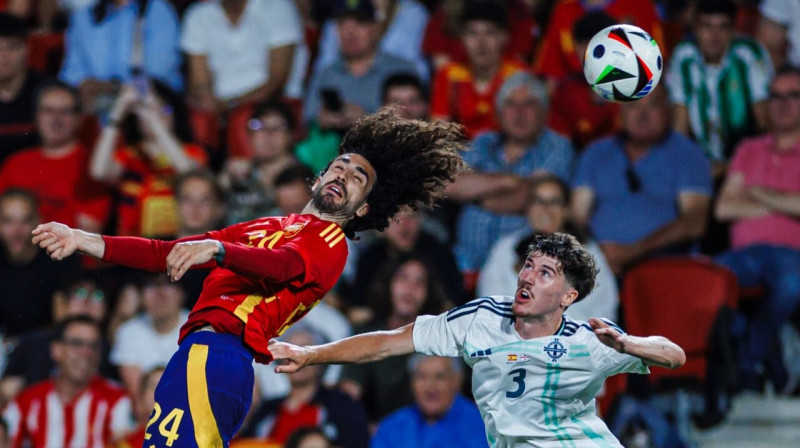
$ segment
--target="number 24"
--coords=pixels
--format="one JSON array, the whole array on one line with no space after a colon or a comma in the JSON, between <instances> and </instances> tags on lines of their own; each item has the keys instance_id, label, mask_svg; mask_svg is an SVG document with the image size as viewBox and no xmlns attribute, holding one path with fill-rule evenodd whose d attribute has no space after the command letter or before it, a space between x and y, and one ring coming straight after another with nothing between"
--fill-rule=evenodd
<instances>
[{"instance_id":1,"label":"number 24","mask_svg":"<svg viewBox=\"0 0 800 448\"><path fill-rule=\"evenodd\" d=\"M174 408L165 417L158 426L159 433L166 438L166 444L169 448L173 445L174 441L178 439L178 429L184 413L184 410L178 408ZM155 402L153 413L146 426L144 436L145 440L149 440L151 436L147 431L151 424L155 423L160 418L162 411L159 404Z\"/></svg>"}]
</instances>

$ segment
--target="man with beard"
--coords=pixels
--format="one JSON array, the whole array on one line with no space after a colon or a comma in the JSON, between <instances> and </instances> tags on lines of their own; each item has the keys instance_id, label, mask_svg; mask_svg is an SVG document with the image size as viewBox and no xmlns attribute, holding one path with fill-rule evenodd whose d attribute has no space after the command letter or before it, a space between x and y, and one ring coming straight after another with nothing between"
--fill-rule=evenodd
<instances>
[{"instance_id":1,"label":"man with beard","mask_svg":"<svg viewBox=\"0 0 800 448\"><path fill-rule=\"evenodd\" d=\"M458 124L430 123L402 119L390 108L359 120L344 137L338 156L323 171L312 187L313 197L301 215L262 218L199 235L168 242L129 237L111 237L88 233L56 223L41 224L34 231L33 243L45 248L51 257L58 260L76 251L113 263L165 273L176 282L191 268L213 268L187 321L181 329L178 352L171 359L156 390L154 410L145 435L148 445L180 447L189 446L227 446L243 421L251 402L253 383L252 359L265 364L273 359L267 345L315 306L335 284L345 265L347 246L343 240L367 229L383 230L401 208L416 208L419 203L429 207L443 195L443 189L465 166L459 155L465 140Z\"/></svg>"}]
</instances>

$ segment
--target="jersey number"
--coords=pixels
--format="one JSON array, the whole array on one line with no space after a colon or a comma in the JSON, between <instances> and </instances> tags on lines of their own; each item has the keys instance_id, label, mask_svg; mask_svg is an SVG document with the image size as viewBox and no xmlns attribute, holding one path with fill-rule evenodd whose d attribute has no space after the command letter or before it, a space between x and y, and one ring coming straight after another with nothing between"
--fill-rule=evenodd
<instances>
[{"instance_id":1,"label":"jersey number","mask_svg":"<svg viewBox=\"0 0 800 448\"><path fill-rule=\"evenodd\" d=\"M524 393L525 389L525 385L524 380L526 376L526 370L521 368L513 370L508 374L512 376L512 380L517 386L516 390L506 392L506 398L518 398Z\"/></svg>"},{"instance_id":2,"label":"jersey number","mask_svg":"<svg viewBox=\"0 0 800 448\"><path fill-rule=\"evenodd\" d=\"M158 426L159 434L165 438L166 438L166 445L170 448L179 436L177 431L183 416L184 410L175 407L161 422ZM151 436L147 431L151 424L155 423L160 418L162 411L159 404L155 403L152 415L146 426L144 436L145 440L149 440Z\"/></svg>"}]
</instances>

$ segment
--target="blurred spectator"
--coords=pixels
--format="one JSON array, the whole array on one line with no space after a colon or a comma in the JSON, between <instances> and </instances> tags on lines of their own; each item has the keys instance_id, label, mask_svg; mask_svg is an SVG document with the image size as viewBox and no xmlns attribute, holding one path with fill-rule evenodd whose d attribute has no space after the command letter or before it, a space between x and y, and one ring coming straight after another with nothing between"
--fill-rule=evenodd
<instances>
[{"instance_id":1,"label":"blurred spectator","mask_svg":"<svg viewBox=\"0 0 800 448\"><path fill-rule=\"evenodd\" d=\"M565 75L557 82L553 97L558 100L552 102L547 124L555 131L569 137L577 149L582 149L590 142L598 138L610 135L619 128L619 104L604 99L597 95L586 81L583 72ZM616 23L615 19L601 11L594 11L586 14L576 21L572 29L572 34L575 44L574 49L575 53L581 61L590 40L597 32Z\"/></svg>"},{"instance_id":2,"label":"blurred spectator","mask_svg":"<svg viewBox=\"0 0 800 448\"><path fill-rule=\"evenodd\" d=\"M576 45L572 32L575 22L587 13L593 11L603 11L615 19L615 23L626 23L638 26L648 32L659 43L664 42L664 32L653 0L560 0L553 8L541 45L538 56L534 63L534 72L548 80L548 87L553 88L554 82L574 73L581 73L583 65L582 54L578 55L574 49Z\"/></svg>"},{"instance_id":3,"label":"blurred spectator","mask_svg":"<svg viewBox=\"0 0 800 448\"><path fill-rule=\"evenodd\" d=\"M156 367L166 365L178 347L177 343L181 325L188 319L188 312L182 308L185 299L183 291L180 286L171 282L167 276L162 273L143 273L139 288L144 312L118 327L110 358L112 363L118 367L121 379L132 397L139 396L142 374Z\"/></svg>"},{"instance_id":4,"label":"blurred spectator","mask_svg":"<svg viewBox=\"0 0 800 448\"><path fill-rule=\"evenodd\" d=\"M669 101L665 90L662 86L643 99L622 105L622 134L592 143L580 157L573 182L572 216L577 226L590 231L600 245L612 270L619 275L625 266L645 256L669 252L683 252L704 233L711 193L711 174L710 163L699 146L681 134L671 129Z\"/></svg>"},{"instance_id":5,"label":"blurred spectator","mask_svg":"<svg viewBox=\"0 0 800 448\"><path fill-rule=\"evenodd\" d=\"M36 145L38 141L35 122L35 95L42 82L41 77L27 68L28 51L27 44L28 29L21 20L7 13L0 13L0 165L8 155L18 150Z\"/></svg>"},{"instance_id":6,"label":"blurred spectator","mask_svg":"<svg viewBox=\"0 0 800 448\"><path fill-rule=\"evenodd\" d=\"M487 443L483 422L477 406L459 393L463 382L463 361L459 358L450 358L413 354L408 361L414 404L402 408L383 419L379 424L376 432L370 441L370 448L403 448L409 446L420 448L474 448L485 447Z\"/></svg>"},{"instance_id":7,"label":"blurred spectator","mask_svg":"<svg viewBox=\"0 0 800 448\"><path fill-rule=\"evenodd\" d=\"M93 152L90 169L92 178L115 187L118 193L116 234L151 237L166 237L176 234L178 223L177 211L172 185L175 176L189 171L206 164L206 154L201 147L188 143L188 131L185 112L181 98L158 81L144 92L130 84L125 85L120 92ZM127 146L119 147L120 141ZM121 131L125 133L120 140Z\"/></svg>"},{"instance_id":8,"label":"blurred spectator","mask_svg":"<svg viewBox=\"0 0 800 448\"><path fill-rule=\"evenodd\" d=\"M800 194L800 69L790 68L778 72L771 85L768 109L772 131L763 136L746 140L738 147L729 168L715 212L720 219L732 222L731 231L731 251L718 256L717 261L734 271L743 287L765 286L767 295L756 302L743 345L738 353L739 377L744 389L759 389L759 368L765 369L777 392L792 392L798 378L790 379L782 362L779 335L782 327L800 306Z\"/></svg>"},{"instance_id":9,"label":"blurred spectator","mask_svg":"<svg viewBox=\"0 0 800 448\"><path fill-rule=\"evenodd\" d=\"M356 333L387 330L393 330L413 322L417 316L427 314L438 314L444 310L445 297L439 281L427 260L418 254L409 253L383 263L368 292L368 298L373 305L374 316L371 321L357 329ZM411 403L408 372L405 366L409 356L398 356L371 363L346 365L343 372L340 387L352 397L363 402L371 421L377 421L397 409Z\"/></svg>"},{"instance_id":10,"label":"blurred spectator","mask_svg":"<svg viewBox=\"0 0 800 448\"><path fill-rule=\"evenodd\" d=\"M229 158L220 178L220 182L227 192L227 201L228 207L225 220L228 225L277 214L275 192L275 179L284 169L298 162L293 153L293 137L296 131L295 117L289 107L279 102L269 102L257 105L247 124L252 152L251 158Z\"/></svg>"},{"instance_id":11,"label":"blurred spectator","mask_svg":"<svg viewBox=\"0 0 800 448\"><path fill-rule=\"evenodd\" d=\"M284 445L284 448L334 448L331 441L319 427L304 427L297 430L290 435Z\"/></svg>"},{"instance_id":12,"label":"blurred spectator","mask_svg":"<svg viewBox=\"0 0 800 448\"><path fill-rule=\"evenodd\" d=\"M429 16L427 9L416 0L357 0L364 4L364 9L372 7L381 27L380 49L386 53L413 63L416 68L415 72L421 79L428 80L430 75L430 70L426 60L422 53L422 42ZM319 52L315 64L315 72L336 62L340 49L339 39L337 35L336 24L334 20L328 20L322 28L319 44ZM335 0L339 3L344 3L353 0Z\"/></svg>"},{"instance_id":13,"label":"blurred spectator","mask_svg":"<svg viewBox=\"0 0 800 448\"><path fill-rule=\"evenodd\" d=\"M42 145L38 147L21 151L8 158L0 168L0 192L10 187L25 188L35 193L39 202L39 213L42 221L57 221L92 232L100 231L104 225L110 204L109 198L102 187L90 181L87 174L89 152L77 140L77 130L80 118L78 97L74 90L60 82L43 87L38 93L36 105L36 122Z\"/></svg>"},{"instance_id":14,"label":"blurred spectator","mask_svg":"<svg viewBox=\"0 0 800 448\"><path fill-rule=\"evenodd\" d=\"M736 4L731 0L705 0L697 3L693 27L694 40L686 41L677 46L665 75L665 79L674 109L674 128L686 135L690 135L702 145L708 157L713 163L715 179L725 173L725 165L733 149L743 137L753 135L767 127L767 103L769 84L773 71L767 52L760 44L748 37L735 35L734 23L737 10Z\"/></svg>"},{"instance_id":15,"label":"blurred spectator","mask_svg":"<svg viewBox=\"0 0 800 448\"><path fill-rule=\"evenodd\" d=\"M800 0L761 0L759 7L761 17L757 31L757 38L768 51L774 67L778 68L788 64L800 68Z\"/></svg>"},{"instance_id":16,"label":"blurred spectator","mask_svg":"<svg viewBox=\"0 0 800 448\"><path fill-rule=\"evenodd\" d=\"M589 300L581 301L570 306L567 312L573 319L587 321L591 317L604 317L616 322L619 302L619 294L615 278L600 248L594 241L588 240L572 224L569 219L570 190L565 181L555 176L548 175L538 177L532 181L530 200L527 210L528 227L500 238L494 245L480 273L477 289L478 298L493 295L503 295L514 296L517 276L523 265L534 236L539 233L552 233L557 232L568 233L581 237L582 243L594 258L599 271L595 289L587 296Z\"/></svg>"},{"instance_id":17,"label":"blurred spectator","mask_svg":"<svg viewBox=\"0 0 800 448\"><path fill-rule=\"evenodd\" d=\"M10 444L9 429L7 424L3 418L0 418L0 448L9 448Z\"/></svg>"},{"instance_id":18,"label":"blurred spectator","mask_svg":"<svg viewBox=\"0 0 800 448\"><path fill-rule=\"evenodd\" d=\"M314 365L293 374L289 375L290 389L288 395L282 398L266 401L252 414L250 422L240 433L243 437L256 437L283 444L295 430L307 426L319 427L335 444L344 448L366 448L368 439L367 420L364 410L360 404L341 392L323 387L320 382L324 366ZM287 342L302 346L319 344L323 342L322 336L302 323L289 330L284 338Z\"/></svg>"},{"instance_id":19,"label":"blurred spectator","mask_svg":"<svg viewBox=\"0 0 800 448\"><path fill-rule=\"evenodd\" d=\"M188 54L188 87L189 101L194 113L193 120L199 142L214 141L219 131L218 115L227 114L228 153L245 157L251 153L246 133L246 125L254 104L285 95L294 98L302 97L302 85L309 57L304 42L301 18L292 0L215 0L207 2L197 2L187 10L183 25L181 49Z\"/></svg>"},{"instance_id":20,"label":"blurred spectator","mask_svg":"<svg viewBox=\"0 0 800 448\"><path fill-rule=\"evenodd\" d=\"M3 412L3 418L9 423L12 447L35 446L86 446L107 445L131 429L131 402L121 387L97 375L102 345L102 334L99 324L89 316L77 316L60 323L57 339L51 344L51 354L58 367L57 373L53 378L35 384L23 390Z\"/></svg>"},{"instance_id":21,"label":"blurred spectator","mask_svg":"<svg viewBox=\"0 0 800 448\"><path fill-rule=\"evenodd\" d=\"M462 155L473 171L461 175L456 182L447 187L448 197L465 204L457 225L455 253L460 270L464 273L477 273L485 261L491 246L500 236L527 227L523 213L528 202L529 180L537 174L546 173L554 174L563 179L568 179L572 169L574 151L568 140L546 127L545 123L549 102L544 85L530 74L524 72L516 74L505 80L495 100L497 113L500 123L500 132L489 132L478 136L472 143L472 149Z\"/></svg>"},{"instance_id":22,"label":"blurred spectator","mask_svg":"<svg viewBox=\"0 0 800 448\"><path fill-rule=\"evenodd\" d=\"M277 175L274 182L275 194L275 202L279 210L278 215L300 214L312 198L310 187L310 180L314 177L312 172L308 167L298 164L294 164L287 167Z\"/></svg>"},{"instance_id":23,"label":"blurred spectator","mask_svg":"<svg viewBox=\"0 0 800 448\"><path fill-rule=\"evenodd\" d=\"M28 330L50 324L52 317L51 299L58 285L75 273L79 267L79 257L68 258L61 263L53 262L46 253L31 243L31 232L40 221L39 216L36 211L36 198L30 193L24 190L10 189L0 195L0 244L2 252L0 260L0 330L8 337L15 337Z\"/></svg>"},{"instance_id":24,"label":"blurred spectator","mask_svg":"<svg viewBox=\"0 0 800 448\"><path fill-rule=\"evenodd\" d=\"M516 61L503 58L503 52L508 40L508 28L506 13L500 5L493 2L471 2L466 5L462 13L461 19L463 26L461 38L469 59L468 63L453 62L445 65L436 73L432 88L431 114L434 119L455 121L464 125L469 136L473 136L482 131L498 129L494 104L495 97L505 79L520 70L524 70L524 66Z\"/></svg>"},{"instance_id":25,"label":"blurred spectator","mask_svg":"<svg viewBox=\"0 0 800 448\"><path fill-rule=\"evenodd\" d=\"M56 365L50 355L50 345L57 337L57 328L53 326L44 326L30 329L21 335L9 358L9 363L0 383L0 402L14 397L23 387L48 379L55 373ZM108 299L105 292L101 287L96 276L88 271L66 279L53 296L53 322L60 323L69 318L81 315L89 316L99 323L105 322L108 305ZM101 357L100 372L108 378L113 374L108 358L108 346L104 342Z\"/></svg>"},{"instance_id":26,"label":"blurred spectator","mask_svg":"<svg viewBox=\"0 0 800 448\"><path fill-rule=\"evenodd\" d=\"M427 89L415 75L399 73L388 77L383 84L382 89L382 105L396 104L400 107L399 114L405 118L411 119L424 120L429 119L429 94Z\"/></svg>"},{"instance_id":27,"label":"blurred spectator","mask_svg":"<svg viewBox=\"0 0 800 448\"><path fill-rule=\"evenodd\" d=\"M367 292L383 262L410 253L421 253L429 260L436 271L436 275L443 286L447 299L455 305L459 305L465 302L465 297L462 278L452 252L448 247L422 228L422 221L427 218L419 211L402 211L396 217L382 233L380 238L371 243L360 252L357 264L355 281L350 299L351 312L353 307L368 307Z\"/></svg>"},{"instance_id":28,"label":"blurred spectator","mask_svg":"<svg viewBox=\"0 0 800 448\"><path fill-rule=\"evenodd\" d=\"M469 58L460 38L462 29L461 17L464 7L469 3L462 0L444 0L434 12L426 28L423 43L423 51L431 59L434 70L438 70L448 63L453 62L464 64L469 62ZM525 63L529 62L540 34L540 29L534 18L532 2L527 0L482 0L490 1L500 4L504 7L509 30L509 41L504 50L504 56L509 59Z\"/></svg>"},{"instance_id":29,"label":"blurred spectator","mask_svg":"<svg viewBox=\"0 0 800 448\"><path fill-rule=\"evenodd\" d=\"M152 369L147 372L142 376L140 392L135 400L135 404L136 428L131 432L125 436L123 440L114 446L117 448L137 448L144 445L145 437L145 430L155 405L154 393L164 371L164 367L159 366ZM155 427L151 430L157 429Z\"/></svg>"},{"instance_id":30,"label":"blurred spectator","mask_svg":"<svg viewBox=\"0 0 800 448\"><path fill-rule=\"evenodd\" d=\"M96 4L76 10L70 15L65 41L65 53L60 78L70 85L79 88L85 112L105 114L111 107L114 96L118 94L119 83L131 81L139 77L157 79L176 90L180 90L183 85L180 73L181 60L178 47L179 31L178 17L172 5L166 0L99 0Z\"/></svg>"}]
</instances>

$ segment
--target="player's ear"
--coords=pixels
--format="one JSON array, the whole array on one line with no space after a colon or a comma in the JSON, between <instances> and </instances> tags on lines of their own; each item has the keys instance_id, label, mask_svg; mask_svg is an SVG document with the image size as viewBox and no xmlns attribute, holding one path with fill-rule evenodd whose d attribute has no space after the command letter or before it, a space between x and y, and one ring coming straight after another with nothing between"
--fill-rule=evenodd
<instances>
[{"instance_id":1,"label":"player's ear","mask_svg":"<svg viewBox=\"0 0 800 448\"><path fill-rule=\"evenodd\" d=\"M562 297L561 301L561 305L566 308L576 301L578 296L578 292L574 288L570 288Z\"/></svg>"},{"instance_id":2,"label":"player's ear","mask_svg":"<svg viewBox=\"0 0 800 448\"><path fill-rule=\"evenodd\" d=\"M369 211L369 205L366 201L357 209L355 214L360 218L361 218L367 215Z\"/></svg>"}]
</instances>

